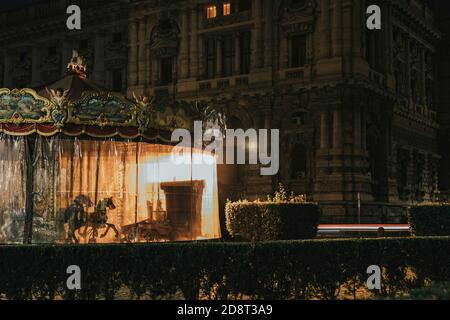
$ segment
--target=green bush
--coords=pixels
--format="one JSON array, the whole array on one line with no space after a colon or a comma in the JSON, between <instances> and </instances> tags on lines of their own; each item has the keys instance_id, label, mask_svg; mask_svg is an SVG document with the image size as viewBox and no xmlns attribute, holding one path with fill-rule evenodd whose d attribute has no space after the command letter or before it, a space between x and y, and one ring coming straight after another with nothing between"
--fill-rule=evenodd
<instances>
[{"instance_id":1,"label":"green bush","mask_svg":"<svg viewBox=\"0 0 450 320\"><path fill-rule=\"evenodd\" d=\"M237 202L227 202L226 209L227 229L232 237L240 237L246 240L255 241L287 240L302 239L310 239L316 236L320 213L318 206L316 204L303 202L282 202L278 203L274 202L250 202L241 201Z\"/></svg>"},{"instance_id":2,"label":"green bush","mask_svg":"<svg viewBox=\"0 0 450 320\"><path fill-rule=\"evenodd\" d=\"M126 292L126 298L175 299L336 299L344 292L358 292L366 289L367 266L378 265L383 269L382 290L380 295L388 297L422 287L429 282L450 282L450 237L432 238L417 238L381 239L322 240L287 241L246 243L205 242L122 245L81 245L57 246L53 245L31 246L0 246L0 299L114 299ZM69 265L78 265L81 269L82 291L69 291L66 286L67 275L66 270Z\"/></svg>"},{"instance_id":3,"label":"green bush","mask_svg":"<svg viewBox=\"0 0 450 320\"><path fill-rule=\"evenodd\" d=\"M450 282L434 282L430 284L419 288L417 288L412 290L408 293L402 294L396 297L397 299L414 300L450 300Z\"/></svg>"},{"instance_id":4,"label":"green bush","mask_svg":"<svg viewBox=\"0 0 450 320\"><path fill-rule=\"evenodd\" d=\"M295 195L292 193L288 196L285 189L281 183L278 187L273 196L268 195L265 201L258 200L253 202L246 201L228 202L225 209L227 230L233 238L254 241L296 240L303 239L311 239L316 236L320 213L318 205L313 203L306 202L303 195Z\"/></svg>"},{"instance_id":5,"label":"green bush","mask_svg":"<svg viewBox=\"0 0 450 320\"><path fill-rule=\"evenodd\" d=\"M412 226L413 234L419 236L450 236L450 203L442 203L438 204L434 203L432 204L423 204L412 207L409 211L409 222Z\"/></svg>"}]
</instances>

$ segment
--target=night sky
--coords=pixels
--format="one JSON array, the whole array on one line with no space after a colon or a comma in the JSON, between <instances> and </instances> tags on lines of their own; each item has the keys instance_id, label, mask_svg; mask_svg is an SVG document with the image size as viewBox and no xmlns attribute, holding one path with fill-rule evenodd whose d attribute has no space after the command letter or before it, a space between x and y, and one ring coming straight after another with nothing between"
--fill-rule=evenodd
<instances>
[{"instance_id":1,"label":"night sky","mask_svg":"<svg viewBox=\"0 0 450 320\"><path fill-rule=\"evenodd\" d=\"M35 2L35 0L0 0L0 11L2 11L14 9L19 8L24 6L29 5L33 2Z\"/></svg>"}]
</instances>

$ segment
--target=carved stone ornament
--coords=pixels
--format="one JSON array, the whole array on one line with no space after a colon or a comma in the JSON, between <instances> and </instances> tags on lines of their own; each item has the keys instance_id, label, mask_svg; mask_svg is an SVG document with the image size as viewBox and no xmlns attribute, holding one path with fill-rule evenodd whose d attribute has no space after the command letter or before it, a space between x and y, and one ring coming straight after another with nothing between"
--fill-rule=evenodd
<instances>
[{"instance_id":1,"label":"carved stone ornament","mask_svg":"<svg viewBox=\"0 0 450 320\"><path fill-rule=\"evenodd\" d=\"M173 19L165 18L160 20L153 30L151 36L151 48L152 54L157 58L163 58L176 56L178 53L179 41L178 37L179 31L178 27L176 23Z\"/></svg>"}]
</instances>

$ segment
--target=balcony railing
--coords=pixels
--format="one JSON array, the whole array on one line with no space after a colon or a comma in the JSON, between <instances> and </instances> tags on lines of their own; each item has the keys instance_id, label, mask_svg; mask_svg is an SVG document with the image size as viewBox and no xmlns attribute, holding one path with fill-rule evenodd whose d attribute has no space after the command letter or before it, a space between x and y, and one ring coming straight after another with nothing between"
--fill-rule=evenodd
<instances>
[{"instance_id":1,"label":"balcony railing","mask_svg":"<svg viewBox=\"0 0 450 320\"><path fill-rule=\"evenodd\" d=\"M302 68L299 69L291 70L286 71L286 79L290 80L295 79L303 79L304 77L304 69Z\"/></svg>"},{"instance_id":2,"label":"balcony railing","mask_svg":"<svg viewBox=\"0 0 450 320\"><path fill-rule=\"evenodd\" d=\"M248 86L249 82L249 80L247 76L235 76L233 77L221 78L206 80L199 82L198 87L199 91L205 91L213 89L223 89L237 87L243 87Z\"/></svg>"},{"instance_id":3,"label":"balcony railing","mask_svg":"<svg viewBox=\"0 0 450 320\"><path fill-rule=\"evenodd\" d=\"M282 70L280 74L281 80L300 80L304 78L305 70L305 68L303 67L299 67L297 68L293 68Z\"/></svg>"},{"instance_id":4,"label":"balcony railing","mask_svg":"<svg viewBox=\"0 0 450 320\"><path fill-rule=\"evenodd\" d=\"M233 24L245 22L251 20L251 15L250 11L243 11L241 12L233 13L233 14L225 16L221 16L214 18L208 19L205 17L203 24L203 26L205 29L218 27L223 26L231 25Z\"/></svg>"}]
</instances>

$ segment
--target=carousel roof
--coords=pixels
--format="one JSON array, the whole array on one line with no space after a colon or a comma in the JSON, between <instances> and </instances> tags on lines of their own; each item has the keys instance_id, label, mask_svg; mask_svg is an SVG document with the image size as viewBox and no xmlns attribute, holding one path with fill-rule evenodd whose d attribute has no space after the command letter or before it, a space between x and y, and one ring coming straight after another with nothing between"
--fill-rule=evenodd
<instances>
[{"instance_id":1,"label":"carousel roof","mask_svg":"<svg viewBox=\"0 0 450 320\"><path fill-rule=\"evenodd\" d=\"M143 136L151 140L158 139L167 142L170 137L167 130L169 126L160 115L156 115L156 111L152 104L152 100L144 97L137 98L133 101L129 100L121 94L112 92L105 88L87 79L85 60L74 51L73 56L68 65L66 75L61 79L55 82L37 89L0 89L0 132L13 135L26 135L36 133L49 136L61 132L67 135L77 135L86 134L97 137L108 137L118 135L128 139ZM157 125L154 118L163 119Z\"/></svg>"},{"instance_id":2,"label":"carousel roof","mask_svg":"<svg viewBox=\"0 0 450 320\"><path fill-rule=\"evenodd\" d=\"M77 51L74 51L71 60L68 65L66 73L64 77L54 82L40 87L36 89L38 94L51 100L57 90L61 90L63 94L68 101L73 102L81 98L84 93L90 93L94 92L101 93L106 93L110 90L91 81L87 77L87 68L84 59L78 55Z\"/></svg>"},{"instance_id":3,"label":"carousel roof","mask_svg":"<svg viewBox=\"0 0 450 320\"><path fill-rule=\"evenodd\" d=\"M51 93L48 92L47 89L51 90L64 89L63 92L67 90L68 93L67 98L70 101L75 101L81 98L82 94L86 92L107 92L109 90L91 81L76 74L72 73L68 73L65 77L57 81L46 86L37 88L36 90L39 95L47 98L51 100Z\"/></svg>"}]
</instances>

